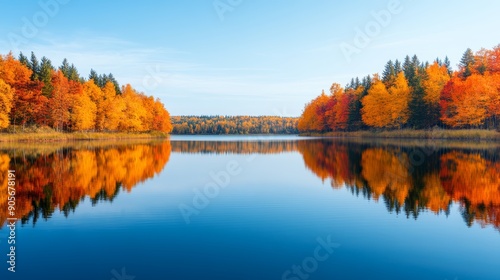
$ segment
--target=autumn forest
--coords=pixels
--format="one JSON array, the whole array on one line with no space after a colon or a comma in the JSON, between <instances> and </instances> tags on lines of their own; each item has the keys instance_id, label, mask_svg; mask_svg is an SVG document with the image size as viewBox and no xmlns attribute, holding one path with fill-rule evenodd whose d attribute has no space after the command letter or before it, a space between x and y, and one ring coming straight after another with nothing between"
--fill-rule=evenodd
<instances>
[{"instance_id":1,"label":"autumn forest","mask_svg":"<svg viewBox=\"0 0 500 280\"><path fill-rule=\"evenodd\" d=\"M133 132L156 131L168 133L172 130L169 114L160 100L137 91L129 84L120 87L118 83L111 73L98 75L93 69L87 79L80 76L76 67L65 59L60 67L55 68L50 60L44 57L39 61L33 51L29 60L22 52L16 60L11 53L0 57L0 128L6 129L10 126L24 128L28 126L49 127L57 131L68 132L79 131L116 132L114 131Z\"/></svg>"},{"instance_id":2,"label":"autumn forest","mask_svg":"<svg viewBox=\"0 0 500 280\"><path fill-rule=\"evenodd\" d=\"M485 129L499 129L500 103L500 45L492 49L482 49L474 53L471 49L467 49L462 58L457 71L453 71L449 59L436 59L433 63L421 62L416 55L412 57L406 56L403 62L396 60L387 62L382 75L367 76L363 78L353 78L349 84L344 87L336 83L331 86L329 95L324 92L306 105L298 124L299 132L318 133L341 131L354 131L370 129L426 129L435 128L458 129L476 128Z\"/></svg>"}]
</instances>

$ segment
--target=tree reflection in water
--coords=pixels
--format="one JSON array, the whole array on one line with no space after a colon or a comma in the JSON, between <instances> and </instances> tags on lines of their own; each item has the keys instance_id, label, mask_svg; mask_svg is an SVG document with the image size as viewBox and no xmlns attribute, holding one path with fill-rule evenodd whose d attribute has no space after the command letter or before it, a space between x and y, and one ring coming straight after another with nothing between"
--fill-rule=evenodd
<instances>
[{"instance_id":1,"label":"tree reflection in water","mask_svg":"<svg viewBox=\"0 0 500 280\"><path fill-rule=\"evenodd\" d=\"M132 144L76 147L53 147L49 149L29 149L11 148L0 151L0 224L4 224L7 217L7 169L16 169L16 216L24 223L36 223L40 217L48 219L57 208L67 215L76 208L81 201L88 197L94 205L102 201L111 201L123 190L129 192L139 183L151 178L162 171L169 159L171 153L222 154L276 154L288 152L299 152L303 157L306 167L322 180L330 180L334 189L347 188L355 195L384 202L389 212L404 213L408 217L417 218L422 211L449 214L452 203L460 204L460 211L467 225L471 226L476 222L483 226L491 225L500 230L500 151L494 144L492 148L466 148L469 144L455 148L444 147L435 149L418 164L412 164L410 158L416 147L411 145L352 142L331 140L278 140L274 141L170 141Z\"/></svg>"},{"instance_id":2,"label":"tree reflection in water","mask_svg":"<svg viewBox=\"0 0 500 280\"><path fill-rule=\"evenodd\" d=\"M470 226L476 221L482 226L491 225L500 230L500 158L498 149L472 150L440 148L425 158L422 164L411 164L409 157L415 148L384 145L373 146L369 145L330 141L300 141L297 146L303 156L306 166L315 174L323 180L330 179L334 188L345 187L351 190L353 194L361 194L368 199L378 200L382 198L390 212L399 212L404 211L407 216L417 218L422 211L429 210L437 214L442 213L448 214L453 201L459 204L465 222Z\"/></svg>"},{"instance_id":3,"label":"tree reflection in water","mask_svg":"<svg viewBox=\"0 0 500 280\"><path fill-rule=\"evenodd\" d=\"M112 201L122 189L129 193L135 185L148 179L161 172L169 160L171 149L170 142L166 142L147 144L135 144L85 147L85 148L64 147L39 151L16 149L0 153L0 198L0 224L4 224L7 217L7 170L12 169L16 171L16 218L21 219L24 224L31 220L34 225L40 217L48 219L56 209L62 210L66 216L77 207L84 198L89 197L94 205L101 201Z\"/></svg>"}]
</instances>

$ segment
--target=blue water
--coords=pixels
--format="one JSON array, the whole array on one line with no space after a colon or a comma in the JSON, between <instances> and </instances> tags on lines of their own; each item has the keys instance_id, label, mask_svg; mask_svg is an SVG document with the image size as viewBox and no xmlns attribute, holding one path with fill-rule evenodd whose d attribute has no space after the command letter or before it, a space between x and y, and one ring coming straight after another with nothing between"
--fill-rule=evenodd
<instances>
[{"instance_id":1,"label":"blue water","mask_svg":"<svg viewBox=\"0 0 500 280\"><path fill-rule=\"evenodd\" d=\"M416 219L403 213L389 212L382 198L377 201L353 193L344 186L332 186L331 180L322 180L307 167L302 154L297 151L284 151L277 153L239 153L233 150L222 153L191 153L185 150L179 151L174 148L165 166L158 174L135 185L130 192L122 191L111 201L103 201L93 205L89 197L85 197L67 217L58 210L45 219L40 218L34 225L30 220L23 225L17 223L16 240L16 273L7 272L5 235L7 231L5 225L0 232L0 249L2 254L1 279L220 279L500 279L500 233L494 225L474 223L469 228L460 213L460 203L451 203L448 215L423 209ZM198 141L229 141L226 137L193 138ZM213 187L211 197L199 198L208 184ZM272 140L277 141L298 140L286 137ZM194 140L186 137L171 140L182 141ZM197 197L201 207L196 207L194 201ZM249 139L229 139L233 141L246 141Z\"/></svg>"}]
</instances>

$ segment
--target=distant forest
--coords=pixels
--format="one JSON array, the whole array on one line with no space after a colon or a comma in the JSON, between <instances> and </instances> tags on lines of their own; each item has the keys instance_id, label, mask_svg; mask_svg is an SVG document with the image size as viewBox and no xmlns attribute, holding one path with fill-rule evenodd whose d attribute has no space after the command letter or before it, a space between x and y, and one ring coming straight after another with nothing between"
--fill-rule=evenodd
<instances>
[{"instance_id":1,"label":"distant forest","mask_svg":"<svg viewBox=\"0 0 500 280\"><path fill-rule=\"evenodd\" d=\"M298 122L298 118L287 117L265 116L254 117L250 116L175 116L171 118L173 129L172 134L213 134L217 135L234 134L297 134L298 132L297 126Z\"/></svg>"}]
</instances>

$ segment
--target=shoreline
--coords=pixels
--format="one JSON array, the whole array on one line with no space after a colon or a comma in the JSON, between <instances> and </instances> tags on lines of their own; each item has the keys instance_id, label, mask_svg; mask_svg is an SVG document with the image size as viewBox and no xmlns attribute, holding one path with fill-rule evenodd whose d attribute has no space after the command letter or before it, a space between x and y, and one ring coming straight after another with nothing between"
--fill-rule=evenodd
<instances>
[{"instance_id":1,"label":"shoreline","mask_svg":"<svg viewBox=\"0 0 500 280\"><path fill-rule=\"evenodd\" d=\"M349 139L392 139L425 140L449 140L472 141L491 141L495 142L500 141L500 131L480 129L454 130L441 129L429 130L407 130L377 131L332 132L322 133L301 133L297 136L306 137L319 137ZM58 132L52 131L36 132L31 131L27 132L10 133L6 132L0 133L0 143L19 142L44 143L57 142L84 141L115 140L146 139L164 139L173 136L193 136L195 135L177 134L168 134L160 132L144 132L140 133L112 132ZM247 135L235 134L218 135L214 134L196 134L202 136L273 136L280 135L286 136L298 134L251 134Z\"/></svg>"},{"instance_id":2,"label":"shoreline","mask_svg":"<svg viewBox=\"0 0 500 280\"><path fill-rule=\"evenodd\" d=\"M25 142L35 143L58 142L83 141L115 140L145 139L160 139L167 138L169 134L158 132L131 133L119 132L90 132L86 133L82 132L19 132L15 133L0 133L0 143Z\"/></svg>"},{"instance_id":3,"label":"shoreline","mask_svg":"<svg viewBox=\"0 0 500 280\"><path fill-rule=\"evenodd\" d=\"M474 141L500 141L500 132L495 130L477 129L451 130L446 129L424 130L414 130L407 129L403 130L381 131L365 131L343 132L310 133L300 133L299 136L347 138L361 138L384 139L398 139L421 140L451 140Z\"/></svg>"}]
</instances>

